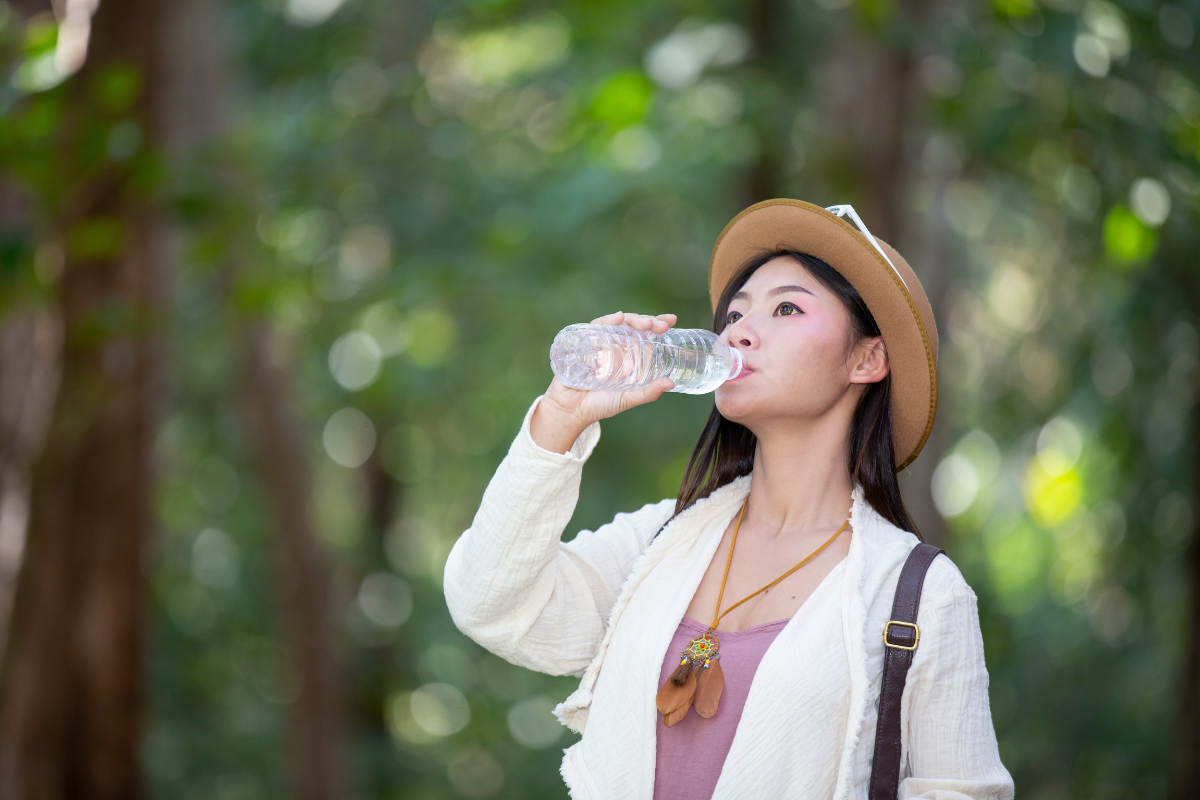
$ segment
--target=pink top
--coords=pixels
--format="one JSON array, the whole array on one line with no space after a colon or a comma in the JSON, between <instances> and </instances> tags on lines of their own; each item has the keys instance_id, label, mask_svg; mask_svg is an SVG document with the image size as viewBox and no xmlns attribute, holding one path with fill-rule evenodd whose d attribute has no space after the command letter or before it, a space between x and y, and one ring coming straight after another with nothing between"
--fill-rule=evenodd
<instances>
[{"instance_id":1,"label":"pink top","mask_svg":"<svg viewBox=\"0 0 1200 800\"><path fill-rule=\"evenodd\" d=\"M657 741L654 800L701 800L711 797L734 737L758 665L772 642L790 620L783 619L735 632L718 632L724 686L715 716L704 720L692 709L681 722L670 728L665 727L660 713L657 722ZM689 640L705 632L708 627L684 615L670 644L659 678L660 687L678 665L680 655Z\"/></svg>"}]
</instances>

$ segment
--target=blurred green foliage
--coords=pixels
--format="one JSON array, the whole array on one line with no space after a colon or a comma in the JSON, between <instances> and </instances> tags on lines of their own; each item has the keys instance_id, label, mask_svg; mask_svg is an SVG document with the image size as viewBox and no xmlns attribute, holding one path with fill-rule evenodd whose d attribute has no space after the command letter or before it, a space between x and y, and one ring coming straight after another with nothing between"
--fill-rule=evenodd
<instances>
[{"instance_id":1,"label":"blurred green foliage","mask_svg":"<svg viewBox=\"0 0 1200 800\"><path fill-rule=\"evenodd\" d=\"M1131 0L997 0L992 4L949 3L924 12L875 0L820 0L814 3L617 2L226 0L219 30L230 58L229 129L221 141L177 158L167 185L180 242L171 276L171 321L159 457L146 770L153 796L227 799L283 796L288 704L298 691L278 634L265 507L236 407L239 315L264 313L286 335L279 361L296 365L295 404L306 425L314 482L310 509L333 572L329 601L346 711L346 761L355 797L564 797L557 762L572 738L548 713L574 683L508 666L455 631L440 591L441 568L531 401L549 382L547 347L558 328L618 309L679 313L681 327L707 326L706 255L722 225L747 203L747 174L767 163L779 193L823 203L858 202L869 192L827 109L872 99L841 96L830 43L849 39L908 54L913 76L901 219L940 221L949 256L939 320L945 451L933 476L933 497L951 529L947 548L979 595L1000 752L1024 797L1163 797L1184 628L1182 555L1196 514L1190 489L1200 342L1196 327L1200 128L1199 6ZM33 194L36 222L0 251L4 298L46 298L56 278L48 225L61 199L61 168L46 157L63 113L52 19L21 21L6 7L0 37L13 69L0 97L3 168ZM616 512L673 495L711 398L674 396L606 423L569 530L599 526ZM102 126L84 136L78 156L86 168L140 153L142 133L119 118L138 87L137 75L111 74L94 87ZM120 246L120 226L93 219L66 234L66 247L98 257ZM753 14L769 14L770 58L753 48Z\"/></svg>"}]
</instances>

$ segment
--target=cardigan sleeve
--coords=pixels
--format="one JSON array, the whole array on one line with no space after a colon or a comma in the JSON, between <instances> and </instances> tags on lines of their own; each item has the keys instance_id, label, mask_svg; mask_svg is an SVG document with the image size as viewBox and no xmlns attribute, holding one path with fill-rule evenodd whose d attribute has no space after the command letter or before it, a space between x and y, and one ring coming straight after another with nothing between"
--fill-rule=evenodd
<instances>
[{"instance_id":1,"label":"cardigan sleeve","mask_svg":"<svg viewBox=\"0 0 1200 800\"><path fill-rule=\"evenodd\" d=\"M1015 784L1000 759L989 704L987 673L975 594L956 568L941 558L931 568L928 576L939 590L923 604L917 618L922 638L909 673L902 708L907 759L906 777L901 781L899 797L941 800L1012 800Z\"/></svg>"},{"instance_id":2,"label":"cardigan sleeve","mask_svg":"<svg viewBox=\"0 0 1200 800\"><path fill-rule=\"evenodd\" d=\"M582 531L570 542L559 541L576 505L583 466L599 439L599 422L588 426L566 455L539 448L530 435L529 422L541 396L531 406L516 437L489 484L470 528L461 535L447 559L443 585L450 613L458 628L485 648L515 664L550 674L581 674L601 645L609 612L632 565L673 511L673 499L650 504L635 512L621 514L595 531Z\"/></svg>"}]
</instances>

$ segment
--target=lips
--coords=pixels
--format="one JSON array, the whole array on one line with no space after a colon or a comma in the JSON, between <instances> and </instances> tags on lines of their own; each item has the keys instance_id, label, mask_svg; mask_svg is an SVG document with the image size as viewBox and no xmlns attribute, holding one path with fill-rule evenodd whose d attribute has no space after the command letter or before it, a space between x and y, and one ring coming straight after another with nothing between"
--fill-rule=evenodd
<instances>
[{"instance_id":1,"label":"lips","mask_svg":"<svg viewBox=\"0 0 1200 800\"><path fill-rule=\"evenodd\" d=\"M733 381L739 380L752 373L754 371L746 367L743 367L742 371L737 375L728 380Z\"/></svg>"}]
</instances>

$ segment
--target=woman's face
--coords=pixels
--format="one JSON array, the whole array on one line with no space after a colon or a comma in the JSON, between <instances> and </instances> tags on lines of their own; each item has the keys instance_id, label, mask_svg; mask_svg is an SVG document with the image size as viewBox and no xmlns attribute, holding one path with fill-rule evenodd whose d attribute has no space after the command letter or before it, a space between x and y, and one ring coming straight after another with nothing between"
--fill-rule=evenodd
<instances>
[{"instance_id":1,"label":"woman's face","mask_svg":"<svg viewBox=\"0 0 1200 800\"><path fill-rule=\"evenodd\" d=\"M740 377L726 382L716 390L715 404L722 415L753 430L769 422L788 419L819 418L852 393L849 403L857 404L856 385L879 381L888 373L880 337L851 342L851 319L842 301L794 259L779 256L756 270L729 304L722 340L742 353L746 367Z\"/></svg>"}]
</instances>

